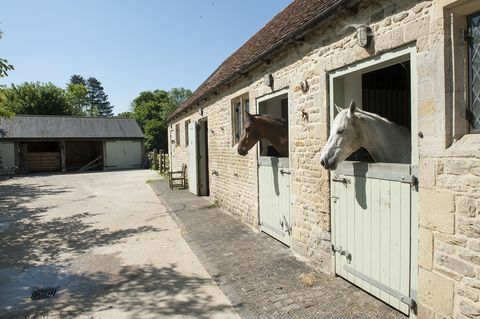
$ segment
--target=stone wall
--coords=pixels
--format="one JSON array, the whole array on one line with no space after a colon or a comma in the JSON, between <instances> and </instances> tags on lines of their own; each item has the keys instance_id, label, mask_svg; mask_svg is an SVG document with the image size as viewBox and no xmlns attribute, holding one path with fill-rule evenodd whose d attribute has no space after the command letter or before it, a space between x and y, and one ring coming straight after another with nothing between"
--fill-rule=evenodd
<instances>
[{"instance_id":1,"label":"stone wall","mask_svg":"<svg viewBox=\"0 0 480 319\"><path fill-rule=\"evenodd\" d=\"M456 1L401 1L361 1L357 9L338 11L337 15L306 35L303 43L293 43L271 58L271 63L262 63L200 105L204 115L197 109L181 118L181 139L184 143L184 121L208 117L210 170L219 173L210 177L211 200L216 201L226 210L251 225L258 228L257 158L254 151L241 158L232 144L231 100L247 92L250 96L251 110L255 111L254 98L272 92L271 88L265 86L262 80L263 74L272 73L274 80L273 91L289 87L289 103L292 221L292 250L322 271L332 272L329 190L329 174L321 167L319 156L328 134L329 111L328 102L328 72L408 44L416 44L418 130L424 135L418 139L420 184L419 193L419 291L419 318L474 318L480 314L480 192L478 187L480 183L480 137L469 135L452 144L449 131L452 120L447 102L448 78L445 74L449 64L445 54L448 38L445 31L445 7ZM347 25L367 24L372 28L374 41L368 49L358 47L354 33ZM188 162L187 152L183 145L171 146L174 168ZM303 93L299 86L301 80L307 80L311 86L307 93ZM308 121L302 116L302 112L308 114Z\"/></svg>"}]
</instances>

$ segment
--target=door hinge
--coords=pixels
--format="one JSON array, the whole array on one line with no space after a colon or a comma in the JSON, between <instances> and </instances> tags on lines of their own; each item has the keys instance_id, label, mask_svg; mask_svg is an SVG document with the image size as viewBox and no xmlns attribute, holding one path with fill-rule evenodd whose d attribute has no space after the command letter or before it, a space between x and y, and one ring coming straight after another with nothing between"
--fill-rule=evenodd
<instances>
[{"instance_id":1,"label":"door hinge","mask_svg":"<svg viewBox=\"0 0 480 319\"><path fill-rule=\"evenodd\" d=\"M413 298L405 295L396 290L393 289L374 279L370 277L355 269L345 265L343 268L349 273L357 277L384 292L398 299L402 302L408 305L412 311L416 314L417 312L417 307L416 300ZM412 294L412 291L409 293Z\"/></svg>"},{"instance_id":2,"label":"door hinge","mask_svg":"<svg viewBox=\"0 0 480 319\"><path fill-rule=\"evenodd\" d=\"M286 219L286 218L283 214L282 218L284 218L280 220L280 225L282 228L282 230L285 230L290 235L291 235L292 227L288 222ZM284 229L285 228L287 229Z\"/></svg>"},{"instance_id":3,"label":"door hinge","mask_svg":"<svg viewBox=\"0 0 480 319\"><path fill-rule=\"evenodd\" d=\"M342 246L335 246L333 243L332 246L332 251L335 253L339 253L342 257L342 255L346 257L348 263L351 263L352 257L351 253L350 253L346 250L343 249Z\"/></svg>"},{"instance_id":4,"label":"door hinge","mask_svg":"<svg viewBox=\"0 0 480 319\"><path fill-rule=\"evenodd\" d=\"M291 172L288 170L286 170L282 168L281 170L280 168L280 172L283 176L284 174L291 175Z\"/></svg>"}]
</instances>

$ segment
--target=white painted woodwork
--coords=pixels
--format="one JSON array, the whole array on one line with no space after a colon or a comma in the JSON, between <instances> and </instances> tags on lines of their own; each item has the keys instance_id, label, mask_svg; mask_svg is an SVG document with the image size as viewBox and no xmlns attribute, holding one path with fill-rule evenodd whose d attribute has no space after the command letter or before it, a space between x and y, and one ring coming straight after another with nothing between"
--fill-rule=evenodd
<instances>
[{"instance_id":1,"label":"white painted woodwork","mask_svg":"<svg viewBox=\"0 0 480 319\"><path fill-rule=\"evenodd\" d=\"M0 142L0 156L2 160L2 162L0 166L5 167L14 167L15 165L15 150L14 143L12 142Z\"/></svg>"},{"instance_id":2,"label":"white painted woodwork","mask_svg":"<svg viewBox=\"0 0 480 319\"><path fill-rule=\"evenodd\" d=\"M124 140L120 141L107 141L106 144L106 169L123 169L142 168L142 146L141 141L133 141Z\"/></svg>"},{"instance_id":3,"label":"white painted woodwork","mask_svg":"<svg viewBox=\"0 0 480 319\"><path fill-rule=\"evenodd\" d=\"M187 168L188 180L188 185L190 192L196 195L199 195L198 188L198 177L197 168L198 164L197 157L197 126L196 121L188 124L189 139L188 152L188 164Z\"/></svg>"}]
</instances>

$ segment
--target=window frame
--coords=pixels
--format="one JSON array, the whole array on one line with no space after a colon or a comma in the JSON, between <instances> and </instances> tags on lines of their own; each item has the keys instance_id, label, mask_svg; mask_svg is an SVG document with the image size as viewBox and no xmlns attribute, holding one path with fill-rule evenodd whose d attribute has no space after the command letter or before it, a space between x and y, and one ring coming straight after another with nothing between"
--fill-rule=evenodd
<instances>
[{"instance_id":1,"label":"window frame","mask_svg":"<svg viewBox=\"0 0 480 319\"><path fill-rule=\"evenodd\" d=\"M467 112L467 116L469 131L470 134L480 134L480 125L476 128L473 122L474 119L472 110L473 110L474 97L473 86L473 71L472 42L471 44L472 39L471 28L472 20L476 18L480 19L480 11L467 15L467 24L466 33L467 55L468 62L467 65L468 71L468 75L467 83L468 87L467 91L468 93ZM479 96L480 96L480 92L477 92Z\"/></svg>"},{"instance_id":2,"label":"window frame","mask_svg":"<svg viewBox=\"0 0 480 319\"><path fill-rule=\"evenodd\" d=\"M180 123L177 123L175 126L175 142L177 147L179 147L181 143L180 136Z\"/></svg>"},{"instance_id":3,"label":"window frame","mask_svg":"<svg viewBox=\"0 0 480 319\"><path fill-rule=\"evenodd\" d=\"M232 98L231 107L232 133L232 146L234 146L239 142L244 128L245 118L245 111L250 112L250 101L248 93L247 93L233 99Z\"/></svg>"},{"instance_id":4,"label":"window frame","mask_svg":"<svg viewBox=\"0 0 480 319\"><path fill-rule=\"evenodd\" d=\"M189 133L188 129L189 125L191 122L190 120L186 120L184 124L185 134L185 146L188 147L189 145Z\"/></svg>"}]
</instances>

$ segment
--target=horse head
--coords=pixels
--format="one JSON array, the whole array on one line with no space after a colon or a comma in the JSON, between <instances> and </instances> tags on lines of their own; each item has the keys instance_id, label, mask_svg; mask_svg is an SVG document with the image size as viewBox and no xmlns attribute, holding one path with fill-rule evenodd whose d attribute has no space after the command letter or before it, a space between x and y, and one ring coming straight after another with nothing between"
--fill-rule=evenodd
<instances>
[{"instance_id":1,"label":"horse head","mask_svg":"<svg viewBox=\"0 0 480 319\"><path fill-rule=\"evenodd\" d=\"M258 129L255 124L255 117L249 113L245 111L245 118L244 129L238 144L237 149L239 155L243 156L247 155L249 150L257 143L260 138L260 133L259 135Z\"/></svg>"},{"instance_id":2,"label":"horse head","mask_svg":"<svg viewBox=\"0 0 480 319\"><path fill-rule=\"evenodd\" d=\"M358 129L358 120L356 114L356 107L354 102L352 101L348 109L342 109L336 106L338 113L334 120L328 140L321 153L321 164L325 169L332 170L336 169L338 164L344 160L362 146L362 139Z\"/></svg>"}]
</instances>

